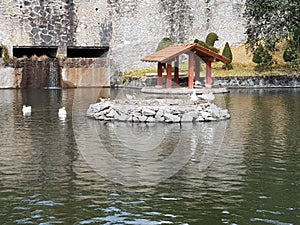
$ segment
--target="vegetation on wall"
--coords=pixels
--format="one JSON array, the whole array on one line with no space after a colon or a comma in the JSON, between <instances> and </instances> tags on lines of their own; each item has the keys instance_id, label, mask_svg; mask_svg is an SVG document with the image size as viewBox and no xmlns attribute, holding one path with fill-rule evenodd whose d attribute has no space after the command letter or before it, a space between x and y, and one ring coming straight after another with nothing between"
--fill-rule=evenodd
<instances>
[{"instance_id":1,"label":"vegetation on wall","mask_svg":"<svg viewBox=\"0 0 300 225\"><path fill-rule=\"evenodd\" d=\"M9 66L12 60L11 59L9 54L8 47L5 45L1 45L2 52L2 56L1 57L3 61L3 65L5 66Z\"/></svg>"}]
</instances>

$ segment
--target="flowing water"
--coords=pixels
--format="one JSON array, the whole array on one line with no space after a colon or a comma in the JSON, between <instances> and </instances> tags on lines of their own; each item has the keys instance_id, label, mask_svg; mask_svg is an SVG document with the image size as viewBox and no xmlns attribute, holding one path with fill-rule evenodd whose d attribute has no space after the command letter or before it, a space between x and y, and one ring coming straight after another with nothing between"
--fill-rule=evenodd
<instances>
[{"instance_id":1,"label":"flowing water","mask_svg":"<svg viewBox=\"0 0 300 225\"><path fill-rule=\"evenodd\" d=\"M89 104L94 102L99 89L70 89L66 90L0 90L0 224L209 224L273 224L277 225L300 224L300 89L279 89L233 90L229 94L217 96L216 101L229 109L232 117L230 121L192 125L157 124L145 125L93 121L83 116ZM22 117L22 104L32 105L31 117ZM65 106L68 113L67 119L58 118L57 113L60 106ZM112 91L111 97L119 96L117 91Z\"/></svg>"},{"instance_id":2,"label":"flowing water","mask_svg":"<svg viewBox=\"0 0 300 225\"><path fill-rule=\"evenodd\" d=\"M59 74L59 73L56 63L57 65L57 61L55 64L55 62L50 60L49 63L49 81L48 88L58 88L60 87L59 82L59 78L58 80Z\"/></svg>"}]
</instances>

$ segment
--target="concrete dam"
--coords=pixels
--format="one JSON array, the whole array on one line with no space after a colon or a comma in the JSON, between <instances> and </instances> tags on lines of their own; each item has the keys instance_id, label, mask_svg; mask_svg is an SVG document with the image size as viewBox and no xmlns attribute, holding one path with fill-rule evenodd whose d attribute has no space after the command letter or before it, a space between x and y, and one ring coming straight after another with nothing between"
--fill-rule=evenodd
<instances>
[{"instance_id":1,"label":"concrete dam","mask_svg":"<svg viewBox=\"0 0 300 225\"><path fill-rule=\"evenodd\" d=\"M219 36L218 47L223 47L226 41L233 46L237 46L245 42L245 22L243 15L245 1L215 0L128 0L124 1L114 0L1 0L0 4L0 39L2 58L0 68L0 88L42 88L110 86L122 72L152 66L139 60L145 56L155 51L160 40L164 37L171 37L175 43L191 43L195 38L204 39L209 32L216 32Z\"/></svg>"}]
</instances>

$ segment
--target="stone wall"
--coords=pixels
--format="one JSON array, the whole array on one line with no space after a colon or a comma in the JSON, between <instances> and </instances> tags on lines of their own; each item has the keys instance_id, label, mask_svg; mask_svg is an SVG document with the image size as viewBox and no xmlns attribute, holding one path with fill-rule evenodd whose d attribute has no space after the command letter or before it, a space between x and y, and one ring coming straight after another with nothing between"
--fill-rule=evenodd
<instances>
[{"instance_id":1,"label":"stone wall","mask_svg":"<svg viewBox=\"0 0 300 225\"><path fill-rule=\"evenodd\" d=\"M242 17L245 1L213 0L184 0L180 1L172 0L149 0L139 1L135 0L119 2L121 1L111 0L108 6L112 23L113 31L112 38L110 43L111 53L110 57L112 66L112 70L116 70L122 72L151 65L153 64L141 63L140 59L156 50L159 41L164 37L170 37L177 43L188 43L193 42L195 38L205 40L206 35L210 32L214 32L218 34L221 40L215 43L218 48L223 48L227 40L233 46L237 46L245 42L246 38L244 34L245 31L244 26L245 21Z\"/></svg>"},{"instance_id":2,"label":"stone wall","mask_svg":"<svg viewBox=\"0 0 300 225\"><path fill-rule=\"evenodd\" d=\"M51 0L0 0L0 43L8 46L11 56L13 46L57 46L59 55L65 58L67 46L109 46L110 51L108 55L111 75L152 65L139 61L146 55L155 51L159 41L166 36L173 38L176 43L186 43L191 42L196 38L204 40L208 32L216 32L221 38L216 44L217 47L222 48L227 40L233 46L239 45L245 41L243 11L245 0L184 0L180 1L175 0Z\"/></svg>"},{"instance_id":3,"label":"stone wall","mask_svg":"<svg viewBox=\"0 0 300 225\"><path fill-rule=\"evenodd\" d=\"M214 85L232 88L266 88L287 87L300 87L300 76L298 75L288 75L282 76L271 75L267 76L241 76L235 77L237 76L219 77L214 77L213 81Z\"/></svg>"}]
</instances>

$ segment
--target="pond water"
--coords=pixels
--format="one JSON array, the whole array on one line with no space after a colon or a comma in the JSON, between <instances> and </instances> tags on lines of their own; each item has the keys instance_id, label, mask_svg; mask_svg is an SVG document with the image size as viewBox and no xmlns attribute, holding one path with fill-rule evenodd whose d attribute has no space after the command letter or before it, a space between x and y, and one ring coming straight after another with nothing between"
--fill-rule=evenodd
<instances>
[{"instance_id":1,"label":"pond water","mask_svg":"<svg viewBox=\"0 0 300 225\"><path fill-rule=\"evenodd\" d=\"M229 109L232 118L228 121L192 125L156 124L151 125L104 122L95 121L85 117L86 108L101 95L110 91L94 89L70 89L66 90L0 90L0 224L242 224L274 224L279 225L300 224L300 89L282 89L232 90L229 94L217 96L216 102ZM24 118L22 112L22 104L32 105L32 116ZM65 105L68 115L65 120L60 120L57 115L58 109ZM111 97L118 97L118 90L111 90Z\"/></svg>"}]
</instances>

